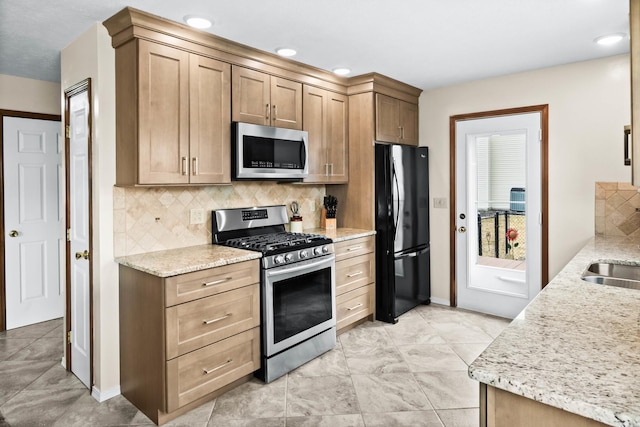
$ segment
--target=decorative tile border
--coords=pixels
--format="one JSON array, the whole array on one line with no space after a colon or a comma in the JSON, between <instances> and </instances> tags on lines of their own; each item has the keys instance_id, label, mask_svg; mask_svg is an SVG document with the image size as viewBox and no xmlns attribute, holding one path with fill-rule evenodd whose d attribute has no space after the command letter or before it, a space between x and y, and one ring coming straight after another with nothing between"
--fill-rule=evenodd
<instances>
[{"instance_id":1,"label":"decorative tile border","mask_svg":"<svg viewBox=\"0 0 640 427\"><path fill-rule=\"evenodd\" d=\"M638 188L628 183L618 182L595 182L595 235L640 237L640 193L638 193Z\"/></svg>"},{"instance_id":2,"label":"decorative tile border","mask_svg":"<svg viewBox=\"0 0 640 427\"><path fill-rule=\"evenodd\" d=\"M267 182L247 182L224 186L182 187L114 187L114 256L118 257L154 251L178 248L210 243L212 234L211 211L217 209L284 204L288 206L294 199L299 202L304 228L319 228L321 207L325 191L324 185L308 185L282 184ZM204 208L206 212L206 220L204 224L190 225L190 209ZM315 211L310 211L312 201L315 206Z\"/></svg>"}]
</instances>

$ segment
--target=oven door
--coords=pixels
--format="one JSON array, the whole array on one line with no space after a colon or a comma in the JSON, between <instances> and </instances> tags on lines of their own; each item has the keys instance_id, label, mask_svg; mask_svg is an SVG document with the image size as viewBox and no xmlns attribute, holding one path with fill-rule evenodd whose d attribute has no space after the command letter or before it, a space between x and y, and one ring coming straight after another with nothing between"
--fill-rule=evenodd
<instances>
[{"instance_id":1,"label":"oven door","mask_svg":"<svg viewBox=\"0 0 640 427\"><path fill-rule=\"evenodd\" d=\"M264 321L265 353L267 357L271 356L307 339L336 325L335 284L335 255L331 254L323 257L275 268L264 270L264 290L263 307Z\"/></svg>"}]
</instances>

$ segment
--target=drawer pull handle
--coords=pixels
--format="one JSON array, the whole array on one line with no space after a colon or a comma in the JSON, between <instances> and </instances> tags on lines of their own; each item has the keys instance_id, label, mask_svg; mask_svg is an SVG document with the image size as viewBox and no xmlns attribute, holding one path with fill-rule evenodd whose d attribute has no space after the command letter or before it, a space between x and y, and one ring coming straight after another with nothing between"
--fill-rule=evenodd
<instances>
[{"instance_id":1,"label":"drawer pull handle","mask_svg":"<svg viewBox=\"0 0 640 427\"><path fill-rule=\"evenodd\" d=\"M348 274L347 277L350 278L358 276L364 273L361 271L359 271L351 274Z\"/></svg>"},{"instance_id":2,"label":"drawer pull handle","mask_svg":"<svg viewBox=\"0 0 640 427\"><path fill-rule=\"evenodd\" d=\"M232 279L232 277L226 277L226 278L210 282L207 282L203 283L203 286L210 286L215 285L228 281Z\"/></svg>"},{"instance_id":3,"label":"drawer pull handle","mask_svg":"<svg viewBox=\"0 0 640 427\"><path fill-rule=\"evenodd\" d=\"M232 359L228 359L226 362L219 366L209 370L207 369L203 369L204 373L205 374L207 375L225 367L225 366L229 364L234 360Z\"/></svg>"},{"instance_id":4,"label":"drawer pull handle","mask_svg":"<svg viewBox=\"0 0 640 427\"><path fill-rule=\"evenodd\" d=\"M354 306L346 309L349 311L351 311L364 305L361 303L359 303Z\"/></svg>"},{"instance_id":5,"label":"drawer pull handle","mask_svg":"<svg viewBox=\"0 0 640 427\"><path fill-rule=\"evenodd\" d=\"M360 245L358 246L356 246L348 248L347 251L352 251L360 249L362 249L362 246Z\"/></svg>"},{"instance_id":6,"label":"drawer pull handle","mask_svg":"<svg viewBox=\"0 0 640 427\"><path fill-rule=\"evenodd\" d=\"M203 324L208 325L212 324L225 319L229 317L231 317L232 314L230 313L218 318L210 320L205 320L204 319Z\"/></svg>"}]
</instances>

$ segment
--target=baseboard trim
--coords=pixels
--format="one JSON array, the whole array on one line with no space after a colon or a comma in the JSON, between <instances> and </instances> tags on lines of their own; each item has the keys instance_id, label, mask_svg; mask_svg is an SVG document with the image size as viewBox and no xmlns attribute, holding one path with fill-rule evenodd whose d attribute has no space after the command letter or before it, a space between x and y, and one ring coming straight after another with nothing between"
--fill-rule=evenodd
<instances>
[{"instance_id":1,"label":"baseboard trim","mask_svg":"<svg viewBox=\"0 0 640 427\"><path fill-rule=\"evenodd\" d=\"M450 301L446 299L431 297L431 303L448 306L450 306Z\"/></svg>"},{"instance_id":2,"label":"baseboard trim","mask_svg":"<svg viewBox=\"0 0 640 427\"><path fill-rule=\"evenodd\" d=\"M121 394L120 386L115 387L109 390L103 391L94 386L91 394L94 399L101 403L112 398Z\"/></svg>"}]
</instances>

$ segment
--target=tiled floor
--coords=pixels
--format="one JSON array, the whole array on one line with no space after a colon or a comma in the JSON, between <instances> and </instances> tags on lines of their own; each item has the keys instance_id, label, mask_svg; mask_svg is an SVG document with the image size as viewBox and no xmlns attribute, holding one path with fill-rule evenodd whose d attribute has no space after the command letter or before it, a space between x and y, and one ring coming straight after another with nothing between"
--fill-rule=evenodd
<instances>
[{"instance_id":1,"label":"tiled floor","mask_svg":"<svg viewBox=\"0 0 640 427\"><path fill-rule=\"evenodd\" d=\"M506 320L436 305L419 307L404 315L396 325L377 322L368 322L340 336L337 348L269 384L253 380L167 424L171 426L231 427L244 426L260 427L361 426L371 427L420 426L478 426L478 384L467 377L467 365L509 324ZM61 319L0 333L0 426L111 426L152 425L151 421L120 395L103 403L96 402L84 386L61 367L63 329Z\"/></svg>"}]
</instances>

